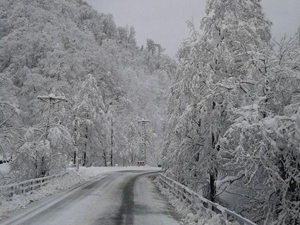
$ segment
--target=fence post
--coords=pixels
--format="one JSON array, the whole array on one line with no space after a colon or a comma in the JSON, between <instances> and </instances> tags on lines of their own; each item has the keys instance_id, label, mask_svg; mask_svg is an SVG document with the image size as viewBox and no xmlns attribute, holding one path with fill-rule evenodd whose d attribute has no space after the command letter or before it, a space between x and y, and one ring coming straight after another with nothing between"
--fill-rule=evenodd
<instances>
[{"instance_id":1,"label":"fence post","mask_svg":"<svg viewBox=\"0 0 300 225\"><path fill-rule=\"evenodd\" d=\"M226 211L223 211L222 214L222 215L226 221L228 218Z\"/></svg>"},{"instance_id":2,"label":"fence post","mask_svg":"<svg viewBox=\"0 0 300 225\"><path fill-rule=\"evenodd\" d=\"M208 203L208 207L211 211L213 208L213 207L211 203L210 202Z\"/></svg>"}]
</instances>

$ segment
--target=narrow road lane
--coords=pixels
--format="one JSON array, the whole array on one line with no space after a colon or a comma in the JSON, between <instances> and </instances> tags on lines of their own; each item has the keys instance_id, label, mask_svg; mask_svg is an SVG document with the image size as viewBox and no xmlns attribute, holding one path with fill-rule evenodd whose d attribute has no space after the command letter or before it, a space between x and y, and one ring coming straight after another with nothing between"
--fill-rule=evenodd
<instances>
[{"instance_id":1,"label":"narrow road lane","mask_svg":"<svg viewBox=\"0 0 300 225\"><path fill-rule=\"evenodd\" d=\"M151 180L151 176L155 175L155 173L136 171L127 171L125 172L112 172L101 176L87 183L37 202L32 204L26 209L11 214L9 219L0 222L1 225L56 225L60 224L69 225L164 225L179 225L178 217L173 211L172 207L167 203L165 199L157 190Z\"/></svg>"}]
</instances>

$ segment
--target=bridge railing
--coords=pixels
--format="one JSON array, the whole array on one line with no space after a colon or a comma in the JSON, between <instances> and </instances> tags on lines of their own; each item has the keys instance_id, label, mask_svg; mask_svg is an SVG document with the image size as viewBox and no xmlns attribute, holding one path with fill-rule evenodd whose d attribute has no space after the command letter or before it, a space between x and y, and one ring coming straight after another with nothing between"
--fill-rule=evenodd
<instances>
[{"instance_id":1,"label":"bridge railing","mask_svg":"<svg viewBox=\"0 0 300 225\"><path fill-rule=\"evenodd\" d=\"M10 199L15 195L23 194L31 191L34 190L38 189L47 184L52 180L59 177L61 177L66 174L64 173L65 174L61 174L44 177L35 179L28 180L3 186L0 186L0 195L1 197L9 200Z\"/></svg>"},{"instance_id":2,"label":"bridge railing","mask_svg":"<svg viewBox=\"0 0 300 225\"><path fill-rule=\"evenodd\" d=\"M162 174L159 174L159 181L162 186L170 191L175 197L179 199L183 202L187 202L191 207L192 210L196 212L202 209L213 211L220 215L220 219L221 223L225 225L229 222L236 222L242 225L257 225L251 221L232 211L216 203L212 202L196 193L187 187L173 180Z\"/></svg>"}]
</instances>

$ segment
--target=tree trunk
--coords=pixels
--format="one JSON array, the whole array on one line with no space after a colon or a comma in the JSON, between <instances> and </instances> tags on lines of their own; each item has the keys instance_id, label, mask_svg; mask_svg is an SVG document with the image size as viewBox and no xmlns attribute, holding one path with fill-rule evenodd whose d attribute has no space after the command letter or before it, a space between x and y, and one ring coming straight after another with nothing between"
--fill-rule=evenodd
<instances>
[{"instance_id":1,"label":"tree trunk","mask_svg":"<svg viewBox=\"0 0 300 225\"><path fill-rule=\"evenodd\" d=\"M40 176L43 177L45 176L48 169L46 167L45 162L45 158L46 157L42 156L41 161L41 167Z\"/></svg>"},{"instance_id":2,"label":"tree trunk","mask_svg":"<svg viewBox=\"0 0 300 225\"><path fill-rule=\"evenodd\" d=\"M73 164L76 164L76 151L74 151L73 160Z\"/></svg>"},{"instance_id":3,"label":"tree trunk","mask_svg":"<svg viewBox=\"0 0 300 225\"><path fill-rule=\"evenodd\" d=\"M87 165L86 164L86 150L83 155L83 166Z\"/></svg>"},{"instance_id":4,"label":"tree trunk","mask_svg":"<svg viewBox=\"0 0 300 225\"><path fill-rule=\"evenodd\" d=\"M78 155L77 154L78 150L77 145L77 139L76 135L77 131L78 121L75 114L74 115L74 122L75 120L74 125L75 123L73 132L74 144L75 148L73 160L73 164L76 164L77 166L77 159Z\"/></svg>"},{"instance_id":5,"label":"tree trunk","mask_svg":"<svg viewBox=\"0 0 300 225\"><path fill-rule=\"evenodd\" d=\"M104 166L107 167L107 163L106 152L107 151L103 150L103 154Z\"/></svg>"},{"instance_id":6,"label":"tree trunk","mask_svg":"<svg viewBox=\"0 0 300 225\"><path fill-rule=\"evenodd\" d=\"M215 202L216 188L215 183L216 175L215 173L211 173L210 176L210 200L213 202Z\"/></svg>"},{"instance_id":7,"label":"tree trunk","mask_svg":"<svg viewBox=\"0 0 300 225\"><path fill-rule=\"evenodd\" d=\"M213 202L215 202L216 188L215 182L217 178L218 172L218 170L214 167L212 167L212 170L210 174L210 200ZM217 145L219 136L217 134L215 137L215 135L212 131L211 136L211 141L213 152L214 152L218 151L218 147L215 145ZM215 162L216 162L216 154L213 154L212 157L212 161ZM214 103L214 107L213 108L215 107L215 103L213 102Z\"/></svg>"},{"instance_id":8,"label":"tree trunk","mask_svg":"<svg viewBox=\"0 0 300 225\"><path fill-rule=\"evenodd\" d=\"M110 153L111 166L113 166L113 150L114 142L113 138L114 134L113 125L113 119L111 119L111 155Z\"/></svg>"},{"instance_id":9,"label":"tree trunk","mask_svg":"<svg viewBox=\"0 0 300 225\"><path fill-rule=\"evenodd\" d=\"M83 166L87 165L86 164L86 160L87 150L88 134L88 127L86 127L86 131L85 138L86 138L85 142L85 146L83 158Z\"/></svg>"},{"instance_id":10,"label":"tree trunk","mask_svg":"<svg viewBox=\"0 0 300 225\"><path fill-rule=\"evenodd\" d=\"M35 153L35 157L34 164L36 173L35 178L39 178L38 165L38 155L36 154L38 154L36 150Z\"/></svg>"},{"instance_id":11,"label":"tree trunk","mask_svg":"<svg viewBox=\"0 0 300 225\"><path fill-rule=\"evenodd\" d=\"M44 140L46 140L48 138L48 134L50 127L51 112L51 105L52 107L51 103L52 105L51 100L51 98L49 98L49 102L48 115L46 127Z\"/></svg>"},{"instance_id":12,"label":"tree trunk","mask_svg":"<svg viewBox=\"0 0 300 225\"><path fill-rule=\"evenodd\" d=\"M134 165L134 155L135 154L131 153L131 165Z\"/></svg>"}]
</instances>

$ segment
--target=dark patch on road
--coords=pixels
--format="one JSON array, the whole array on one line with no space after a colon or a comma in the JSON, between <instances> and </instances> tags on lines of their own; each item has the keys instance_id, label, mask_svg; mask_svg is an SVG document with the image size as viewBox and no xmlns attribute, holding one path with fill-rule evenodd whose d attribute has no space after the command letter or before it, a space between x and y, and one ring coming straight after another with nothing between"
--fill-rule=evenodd
<instances>
[{"instance_id":1,"label":"dark patch on road","mask_svg":"<svg viewBox=\"0 0 300 225\"><path fill-rule=\"evenodd\" d=\"M130 180L128 182L124 187L123 190L123 195L122 204L118 212L116 217L114 218L115 224L113 225L133 225L134 223L134 217L135 207L136 209L134 202L134 186L136 181L139 177L151 174L154 174L158 172L148 172L150 173L146 173L140 174L134 177Z\"/></svg>"},{"instance_id":2,"label":"dark patch on road","mask_svg":"<svg viewBox=\"0 0 300 225\"><path fill-rule=\"evenodd\" d=\"M133 211L134 213L134 186L138 176L136 176L127 183L123 190L123 195L122 204L115 219L115 225L131 225L133 224L134 216ZM124 220L124 224L123 222Z\"/></svg>"},{"instance_id":3,"label":"dark patch on road","mask_svg":"<svg viewBox=\"0 0 300 225\"><path fill-rule=\"evenodd\" d=\"M154 214L154 213L150 211L152 211L151 208L145 205L136 204L134 207L134 211L136 215L140 215L151 214L151 213Z\"/></svg>"}]
</instances>

